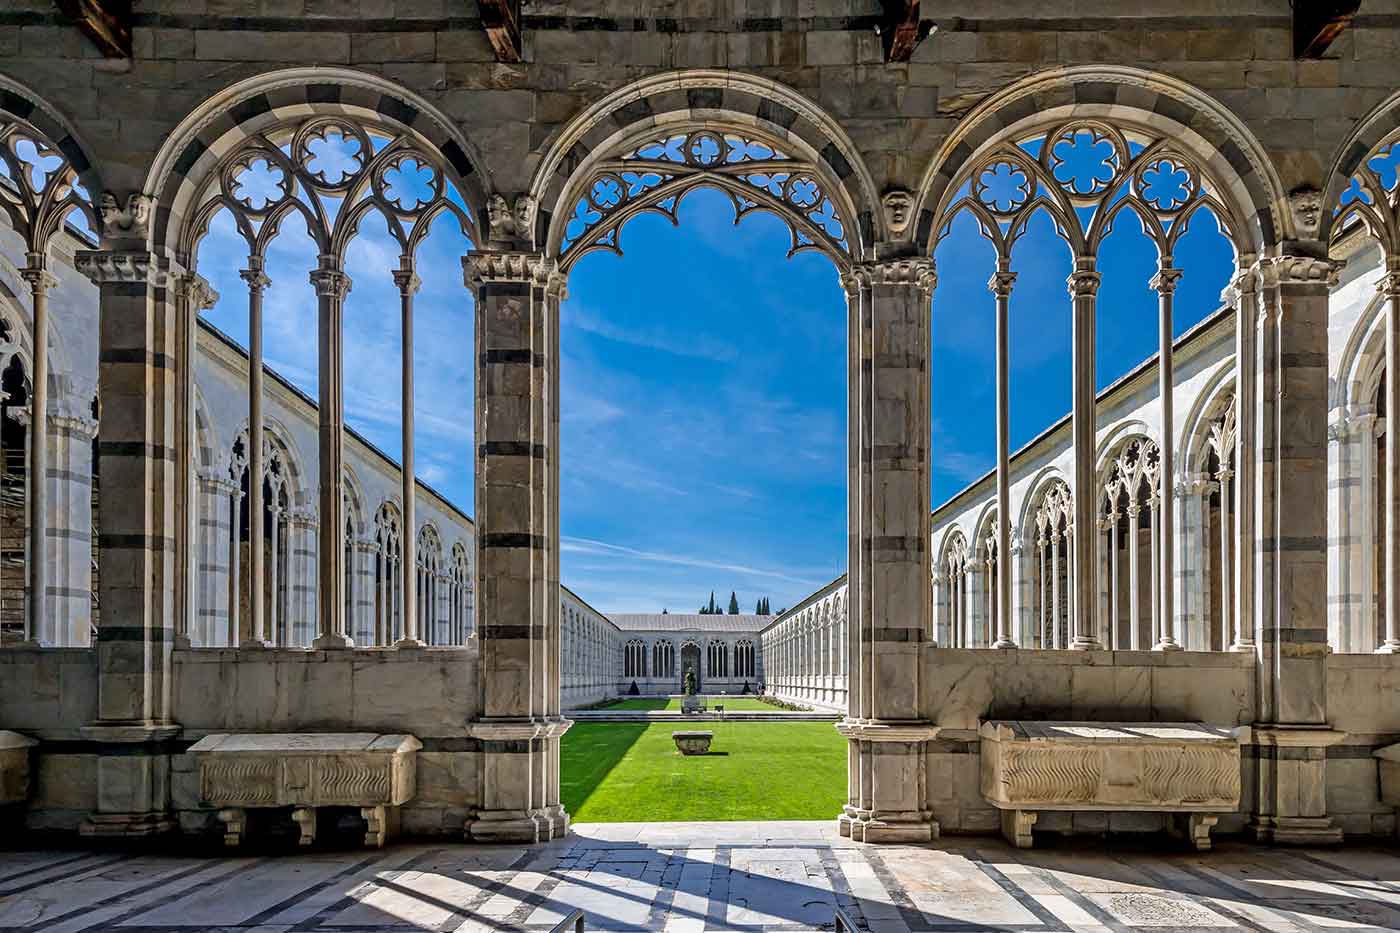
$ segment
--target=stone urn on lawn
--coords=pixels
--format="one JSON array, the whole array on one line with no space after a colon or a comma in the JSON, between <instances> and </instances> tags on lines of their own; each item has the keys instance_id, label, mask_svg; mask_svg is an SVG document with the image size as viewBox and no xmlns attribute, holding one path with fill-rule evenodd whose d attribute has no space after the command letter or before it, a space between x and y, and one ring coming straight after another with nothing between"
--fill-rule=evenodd
<instances>
[{"instance_id":1,"label":"stone urn on lawn","mask_svg":"<svg viewBox=\"0 0 1400 933\"><path fill-rule=\"evenodd\" d=\"M705 755L709 750L713 735L711 731L673 731L672 736L678 751L684 755Z\"/></svg>"}]
</instances>

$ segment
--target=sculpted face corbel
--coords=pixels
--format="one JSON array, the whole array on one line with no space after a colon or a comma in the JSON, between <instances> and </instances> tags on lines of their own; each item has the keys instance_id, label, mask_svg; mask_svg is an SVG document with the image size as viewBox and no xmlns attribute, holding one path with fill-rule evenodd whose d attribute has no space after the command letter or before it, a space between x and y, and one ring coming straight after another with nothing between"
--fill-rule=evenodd
<instances>
[{"instance_id":1,"label":"sculpted face corbel","mask_svg":"<svg viewBox=\"0 0 1400 933\"><path fill-rule=\"evenodd\" d=\"M913 199L908 191L901 189L893 189L884 194L881 201L884 211L887 230L892 237L902 237L911 227Z\"/></svg>"}]
</instances>

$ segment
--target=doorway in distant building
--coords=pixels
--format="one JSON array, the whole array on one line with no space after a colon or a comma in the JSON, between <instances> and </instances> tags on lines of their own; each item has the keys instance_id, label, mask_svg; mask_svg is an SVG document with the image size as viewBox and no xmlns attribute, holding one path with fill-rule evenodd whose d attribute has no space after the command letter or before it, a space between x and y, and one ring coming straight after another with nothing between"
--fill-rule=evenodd
<instances>
[{"instance_id":1,"label":"doorway in distant building","mask_svg":"<svg viewBox=\"0 0 1400 933\"><path fill-rule=\"evenodd\" d=\"M697 695L703 692L703 686L701 678L700 651L698 644L694 642L688 642L683 645L681 653L681 675L680 682L683 693L688 673L694 673L695 691Z\"/></svg>"}]
</instances>

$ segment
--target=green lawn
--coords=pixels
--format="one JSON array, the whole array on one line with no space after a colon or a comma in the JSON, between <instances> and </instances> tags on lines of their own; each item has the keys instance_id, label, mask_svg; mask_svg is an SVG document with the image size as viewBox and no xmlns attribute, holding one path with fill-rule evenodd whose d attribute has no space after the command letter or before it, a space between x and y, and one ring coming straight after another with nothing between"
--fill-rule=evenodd
<instances>
[{"instance_id":1,"label":"green lawn","mask_svg":"<svg viewBox=\"0 0 1400 933\"><path fill-rule=\"evenodd\" d=\"M670 711L681 712L683 700L679 697L635 697L620 700L602 709L608 710L631 711ZM704 696L704 700L711 709L717 704L723 705L727 711L746 711L783 712L781 708L752 697L738 696Z\"/></svg>"},{"instance_id":2,"label":"green lawn","mask_svg":"<svg viewBox=\"0 0 1400 933\"><path fill-rule=\"evenodd\" d=\"M830 722L709 722L702 727L715 733L710 755L685 757L677 752L670 734L683 725L668 723L638 723L576 722L561 742L561 780L563 801L574 820L596 822L833 819L845 801L847 776L846 743Z\"/></svg>"}]
</instances>

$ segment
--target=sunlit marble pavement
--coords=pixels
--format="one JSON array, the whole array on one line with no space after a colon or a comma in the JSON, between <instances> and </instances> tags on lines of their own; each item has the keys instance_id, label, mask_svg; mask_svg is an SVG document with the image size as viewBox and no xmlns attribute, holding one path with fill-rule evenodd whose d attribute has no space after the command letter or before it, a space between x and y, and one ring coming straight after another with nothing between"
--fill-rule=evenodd
<instances>
[{"instance_id":1,"label":"sunlit marble pavement","mask_svg":"<svg viewBox=\"0 0 1400 933\"><path fill-rule=\"evenodd\" d=\"M1026 853L984 836L945 839L935 846L860 846L838 837L831 822L829 823L579 824L570 839L531 849L509 846L404 844L383 850L208 858L93 851L0 852L0 929L51 933L222 930L286 933L293 931L458 931L547 930L573 907L586 910L588 931L688 931L831 930L834 904L871 931L963 930L1078 931L1263 929L1267 930L1400 929L1400 850L1357 848L1306 850L1267 849L1225 840L1213 854L1185 853L1161 839L1143 843L1059 842Z\"/></svg>"}]
</instances>

